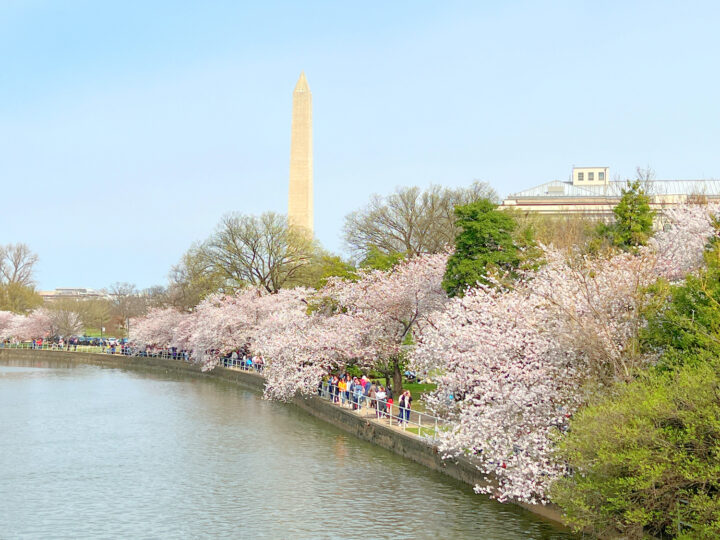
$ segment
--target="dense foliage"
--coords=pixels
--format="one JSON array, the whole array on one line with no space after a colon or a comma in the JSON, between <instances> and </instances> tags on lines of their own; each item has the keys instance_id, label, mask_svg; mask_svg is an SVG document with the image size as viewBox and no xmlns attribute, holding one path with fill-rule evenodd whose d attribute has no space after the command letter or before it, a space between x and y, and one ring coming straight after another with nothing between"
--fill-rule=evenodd
<instances>
[{"instance_id":1,"label":"dense foliage","mask_svg":"<svg viewBox=\"0 0 720 540\"><path fill-rule=\"evenodd\" d=\"M640 181L628 182L627 187L622 190L622 196L619 202L614 208L615 222L609 225L603 224L599 226L600 233L608 238L613 245L625 249L629 249L646 244L652 233L654 212L650 209L650 199L646 194L641 186Z\"/></svg>"},{"instance_id":2,"label":"dense foliage","mask_svg":"<svg viewBox=\"0 0 720 540\"><path fill-rule=\"evenodd\" d=\"M455 239L455 250L448 260L447 268L443 282L443 286L449 296L462 295L468 287L473 287L479 284L487 285L493 282L487 278L491 271L496 270L502 273L512 272L521 264L521 254L513 235L517 225L515 220L510 214L497 209L497 205L487 200L481 200L473 203L455 208L456 224L459 230Z\"/></svg>"},{"instance_id":3,"label":"dense foliage","mask_svg":"<svg viewBox=\"0 0 720 540\"><path fill-rule=\"evenodd\" d=\"M580 411L574 419L568 436L560 440L560 455L576 473L560 480L554 486L553 499L562 506L570 523L577 528L589 530L600 536L618 536L640 538L649 533L653 535L684 533L689 538L716 538L720 536L720 361L685 366L671 371L651 370L635 381L617 386L597 403Z\"/></svg>"},{"instance_id":4,"label":"dense foliage","mask_svg":"<svg viewBox=\"0 0 720 540\"><path fill-rule=\"evenodd\" d=\"M25 313L41 306L43 302L42 298L35 290L32 286L23 285L19 283L8 283L6 284L0 284L0 310L10 311L16 313Z\"/></svg>"},{"instance_id":5,"label":"dense foliage","mask_svg":"<svg viewBox=\"0 0 720 540\"><path fill-rule=\"evenodd\" d=\"M642 333L642 345L647 352L658 357L658 366L663 369L685 364L708 361L720 357L720 249L715 247L706 253L707 267L696 275L690 275L683 283L674 285L659 282L654 288L656 298L647 315L648 324Z\"/></svg>"}]
</instances>

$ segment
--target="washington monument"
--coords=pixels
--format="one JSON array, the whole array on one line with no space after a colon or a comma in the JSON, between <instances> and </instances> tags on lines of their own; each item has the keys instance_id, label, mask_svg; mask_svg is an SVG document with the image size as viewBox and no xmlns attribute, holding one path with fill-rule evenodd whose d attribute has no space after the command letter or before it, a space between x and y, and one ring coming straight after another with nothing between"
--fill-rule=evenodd
<instances>
[{"instance_id":1,"label":"washington monument","mask_svg":"<svg viewBox=\"0 0 720 540\"><path fill-rule=\"evenodd\" d=\"M312 133L312 96L304 72L300 76L293 92L293 103L291 133L289 196L288 218L290 224L304 228L312 235L314 219L313 210L313 156Z\"/></svg>"}]
</instances>

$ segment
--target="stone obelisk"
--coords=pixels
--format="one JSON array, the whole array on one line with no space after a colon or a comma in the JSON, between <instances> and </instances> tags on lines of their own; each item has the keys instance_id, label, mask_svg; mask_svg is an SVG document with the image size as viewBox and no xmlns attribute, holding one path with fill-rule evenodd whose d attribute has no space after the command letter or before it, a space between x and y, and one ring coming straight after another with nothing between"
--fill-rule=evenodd
<instances>
[{"instance_id":1,"label":"stone obelisk","mask_svg":"<svg viewBox=\"0 0 720 540\"><path fill-rule=\"evenodd\" d=\"M304 72L300 76L293 92L293 103L291 133L290 169L289 190L289 201L288 216L290 224L304 228L312 235L314 219L313 210L313 156L312 133L312 96Z\"/></svg>"}]
</instances>

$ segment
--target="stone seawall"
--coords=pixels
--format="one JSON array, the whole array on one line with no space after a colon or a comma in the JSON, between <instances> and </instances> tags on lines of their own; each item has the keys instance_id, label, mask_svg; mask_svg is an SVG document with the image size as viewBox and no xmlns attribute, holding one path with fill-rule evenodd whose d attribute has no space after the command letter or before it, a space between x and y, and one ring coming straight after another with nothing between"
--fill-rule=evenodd
<instances>
[{"instance_id":1,"label":"stone seawall","mask_svg":"<svg viewBox=\"0 0 720 540\"><path fill-rule=\"evenodd\" d=\"M399 455L470 485L486 485L489 479L468 460L463 458L443 460L436 446L415 436L358 416L349 410L341 408L318 397L295 397L291 403L308 413L357 437L387 449ZM203 373L197 365L177 360L75 352L0 348L0 360L19 360L45 362L49 361L93 365L110 368L128 369L141 372L174 373L214 378L232 382L262 393L264 386L264 378L258 374L219 367ZM563 522L558 508L550 506L519 504L525 509L553 521Z\"/></svg>"}]
</instances>

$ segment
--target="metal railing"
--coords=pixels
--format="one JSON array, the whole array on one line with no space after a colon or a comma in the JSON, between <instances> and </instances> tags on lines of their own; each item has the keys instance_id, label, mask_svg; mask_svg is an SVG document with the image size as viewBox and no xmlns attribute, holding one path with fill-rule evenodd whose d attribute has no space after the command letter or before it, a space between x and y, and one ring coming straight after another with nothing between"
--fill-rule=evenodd
<instances>
[{"instance_id":1,"label":"metal railing","mask_svg":"<svg viewBox=\"0 0 720 540\"><path fill-rule=\"evenodd\" d=\"M264 363L253 362L251 358L243 358L221 357L219 361L222 366L228 368L239 369L245 371L253 371L261 374L264 370Z\"/></svg>"},{"instance_id":2,"label":"metal railing","mask_svg":"<svg viewBox=\"0 0 720 540\"><path fill-rule=\"evenodd\" d=\"M186 351L171 351L166 349L156 350L148 350L131 347L118 345L114 347L107 345L83 345L51 343L44 343L41 345L34 344L30 342L0 342L0 348L12 349L74 352L100 354L104 354L118 356L138 356L189 361L190 352Z\"/></svg>"},{"instance_id":3,"label":"metal railing","mask_svg":"<svg viewBox=\"0 0 720 540\"><path fill-rule=\"evenodd\" d=\"M318 389L317 395L323 399L330 401L342 407L346 407L357 412L361 416L374 419L382 424L395 425L403 430L415 433L422 438L437 440L441 431L446 427L441 418L419 411L400 407L398 403L371 397L365 394L355 394L351 391L342 391L337 387L324 382ZM397 414L393 413L397 409Z\"/></svg>"}]
</instances>

